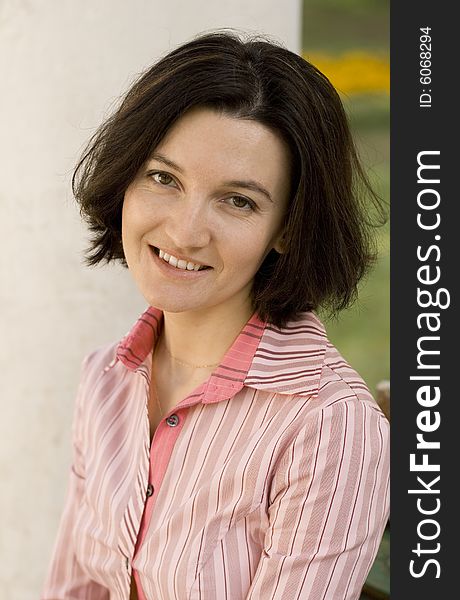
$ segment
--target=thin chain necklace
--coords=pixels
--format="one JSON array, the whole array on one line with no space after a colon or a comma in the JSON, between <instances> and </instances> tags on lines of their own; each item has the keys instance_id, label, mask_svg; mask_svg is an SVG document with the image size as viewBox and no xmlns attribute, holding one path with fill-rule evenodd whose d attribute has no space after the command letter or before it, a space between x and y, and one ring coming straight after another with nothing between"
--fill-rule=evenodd
<instances>
[{"instance_id":1,"label":"thin chain necklace","mask_svg":"<svg viewBox=\"0 0 460 600\"><path fill-rule=\"evenodd\" d=\"M162 420L163 416L163 410L160 403L157 393L156 385L155 385L152 380L152 388L151 388L157 404L160 410L160 417ZM152 361L151 376L153 379L153 372L154 356L157 349L158 347L158 343L153 349L152 356Z\"/></svg>"},{"instance_id":2,"label":"thin chain necklace","mask_svg":"<svg viewBox=\"0 0 460 600\"><path fill-rule=\"evenodd\" d=\"M157 403L160 410L161 420L163 417L163 410L160 403L156 390L156 386L154 384L153 387L153 393L155 397L155 399Z\"/></svg>"},{"instance_id":3,"label":"thin chain necklace","mask_svg":"<svg viewBox=\"0 0 460 600\"><path fill-rule=\"evenodd\" d=\"M180 364L190 367L197 368L205 368L218 366L220 363L211 364L203 365L194 365L181 361L172 355L167 348L165 343L164 345L165 349L171 358ZM153 393L158 406L160 410L161 419L163 417L163 410L159 398L157 394L156 386L153 384ZM158 346L157 344L153 351L152 356L152 372L153 370L153 358Z\"/></svg>"},{"instance_id":4,"label":"thin chain necklace","mask_svg":"<svg viewBox=\"0 0 460 600\"><path fill-rule=\"evenodd\" d=\"M202 365L196 365L184 362L178 359L171 354L165 344L164 346L167 352L171 358L180 364L190 367L195 368L205 368L217 366L221 363L219 363Z\"/></svg>"}]
</instances>

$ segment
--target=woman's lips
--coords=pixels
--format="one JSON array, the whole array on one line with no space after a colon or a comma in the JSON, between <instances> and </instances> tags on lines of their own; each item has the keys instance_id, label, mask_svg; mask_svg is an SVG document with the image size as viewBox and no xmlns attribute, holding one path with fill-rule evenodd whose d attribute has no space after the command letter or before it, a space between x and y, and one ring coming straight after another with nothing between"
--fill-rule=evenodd
<instances>
[{"instance_id":1,"label":"woman's lips","mask_svg":"<svg viewBox=\"0 0 460 600\"><path fill-rule=\"evenodd\" d=\"M154 246L152 246L156 255L164 260L164 257L160 253L169 255L167 256L172 256L178 261L185 261L187 264L191 262L194 266L198 265L200 269L186 269L189 270L200 270L207 269L211 268L211 267L200 262L189 259L179 258L175 255L173 255L166 251ZM164 262L171 264L169 260ZM175 266L173 263L171 266Z\"/></svg>"},{"instance_id":2,"label":"woman's lips","mask_svg":"<svg viewBox=\"0 0 460 600\"><path fill-rule=\"evenodd\" d=\"M200 261L196 261L193 259L181 257L173 253L168 250L161 249L158 247L152 246L154 250L157 255L164 259L164 256L160 256L167 254L168 256L172 256L179 261L184 261L187 263L191 263L196 266L197 264L200 269L207 268L211 268L210 266L205 264ZM164 262L169 262L168 260Z\"/></svg>"},{"instance_id":3,"label":"woman's lips","mask_svg":"<svg viewBox=\"0 0 460 600\"><path fill-rule=\"evenodd\" d=\"M158 252L158 248L153 246L149 246L151 254L153 258L155 263L161 271L169 276L178 279L189 279L193 278L202 277L207 273L209 273L212 269L212 267L207 267L203 269L199 270L193 270L181 269L170 264L163 259L159 257Z\"/></svg>"}]
</instances>

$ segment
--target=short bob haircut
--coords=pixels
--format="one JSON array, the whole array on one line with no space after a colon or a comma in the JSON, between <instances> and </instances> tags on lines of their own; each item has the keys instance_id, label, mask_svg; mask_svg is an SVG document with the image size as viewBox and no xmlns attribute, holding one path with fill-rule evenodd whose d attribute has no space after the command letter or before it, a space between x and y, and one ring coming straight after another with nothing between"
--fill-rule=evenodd
<instances>
[{"instance_id":1,"label":"short bob haircut","mask_svg":"<svg viewBox=\"0 0 460 600\"><path fill-rule=\"evenodd\" d=\"M292 166L291 194L285 220L284 253L271 250L255 276L251 293L253 307L261 318L278 327L298 318L301 312L325 308L333 315L353 302L357 295L357 284L376 258L371 218L373 204L380 216L384 214L379 198L372 189L360 163L340 98L328 79L310 63L265 36L255 35L245 41L233 30L224 29L200 35L170 52L139 77L126 94L119 107L92 136L73 173L72 186L82 216L88 223L93 237L84 257L88 265L118 260L127 267L121 240L121 216L125 191L172 125L188 110L196 106L207 107L232 117L257 121L278 134L290 147Z\"/></svg>"}]
</instances>

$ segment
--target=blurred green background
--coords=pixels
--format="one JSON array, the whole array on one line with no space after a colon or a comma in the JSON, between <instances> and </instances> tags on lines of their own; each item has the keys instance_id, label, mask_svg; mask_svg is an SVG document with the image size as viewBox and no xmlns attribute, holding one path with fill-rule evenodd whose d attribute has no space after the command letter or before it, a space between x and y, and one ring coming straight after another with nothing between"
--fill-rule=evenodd
<instances>
[{"instance_id":1,"label":"blurred green background","mask_svg":"<svg viewBox=\"0 0 460 600\"><path fill-rule=\"evenodd\" d=\"M389 107L389 0L303 0L303 55L326 75L339 91L350 121L360 155L375 190L389 204L389 178L390 174L389 129L390 122ZM390 377L389 336L389 289L390 275L389 222L376 230L379 249L379 258L377 264L360 286L359 299L351 308L340 313L337 320L329 320L322 314L330 339L348 361L362 376L374 394L377 382Z\"/></svg>"}]
</instances>

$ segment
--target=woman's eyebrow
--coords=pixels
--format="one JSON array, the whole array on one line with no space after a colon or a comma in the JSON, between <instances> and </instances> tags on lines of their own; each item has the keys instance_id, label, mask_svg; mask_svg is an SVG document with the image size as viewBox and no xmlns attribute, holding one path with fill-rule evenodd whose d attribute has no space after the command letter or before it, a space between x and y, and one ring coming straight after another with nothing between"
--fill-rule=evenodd
<instances>
[{"instance_id":1,"label":"woman's eyebrow","mask_svg":"<svg viewBox=\"0 0 460 600\"><path fill-rule=\"evenodd\" d=\"M163 163L172 168L176 170L180 173L182 174L183 170L175 163L171 160L159 153L153 153L155 154L151 155L150 160L155 160Z\"/></svg>"},{"instance_id":2,"label":"woman's eyebrow","mask_svg":"<svg viewBox=\"0 0 460 600\"><path fill-rule=\"evenodd\" d=\"M274 202L270 194L264 186L254 180L230 180L224 182L223 185L227 187L236 187L243 188L260 193L266 197L267 197L270 202ZM155 160L164 164L174 169L183 175L184 170L174 162L163 155L159 153L154 153L150 158L150 160Z\"/></svg>"}]
</instances>

